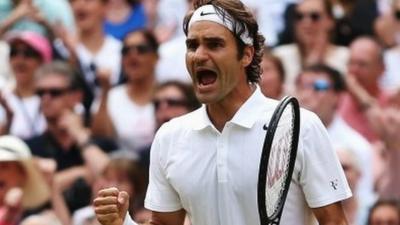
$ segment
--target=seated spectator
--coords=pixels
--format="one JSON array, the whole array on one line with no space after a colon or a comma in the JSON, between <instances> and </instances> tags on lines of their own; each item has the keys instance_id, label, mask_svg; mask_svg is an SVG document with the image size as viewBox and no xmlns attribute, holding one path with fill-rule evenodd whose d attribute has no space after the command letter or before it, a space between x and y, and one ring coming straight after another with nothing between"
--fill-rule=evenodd
<instances>
[{"instance_id":1,"label":"seated spectator","mask_svg":"<svg viewBox=\"0 0 400 225\"><path fill-rule=\"evenodd\" d=\"M333 18L331 5L328 0L306 0L299 3L295 8L294 26L295 38L295 43L276 47L273 51L274 54L280 58L284 66L287 77L285 84L289 92L293 91L296 76L301 72L302 68L315 64L320 63L326 64L343 73L346 71L346 65L348 58L348 48L336 46L330 42L330 34L334 28L334 18Z\"/></svg>"},{"instance_id":2,"label":"seated spectator","mask_svg":"<svg viewBox=\"0 0 400 225\"><path fill-rule=\"evenodd\" d=\"M146 22L147 18L142 4L140 0L108 0L108 5L106 14L106 18L104 24L104 32L122 41L126 35L130 32L140 29L146 28Z\"/></svg>"},{"instance_id":3,"label":"seated spectator","mask_svg":"<svg viewBox=\"0 0 400 225\"><path fill-rule=\"evenodd\" d=\"M28 146L21 140L14 136L0 136L0 190L0 224L11 225L17 225L22 218L24 213L30 210L36 209L43 206L49 199L50 190L44 178L38 168L32 156Z\"/></svg>"},{"instance_id":4,"label":"seated spectator","mask_svg":"<svg viewBox=\"0 0 400 225\"><path fill-rule=\"evenodd\" d=\"M86 81L87 89L85 89L85 93L84 106L88 111L94 98L100 94L98 79L99 74L110 73L109 80L112 85L116 85L120 80L120 76L121 56L120 58L121 45L120 41L105 33L103 29L103 25L107 10L107 0L93 0L89 1L83 0L70 0L77 28L77 34L75 46L75 51L80 64L84 79Z\"/></svg>"},{"instance_id":5,"label":"seated spectator","mask_svg":"<svg viewBox=\"0 0 400 225\"><path fill-rule=\"evenodd\" d=\"M56 172L54 176L62 190L70 190L66 194L69 207L72 211L87 204L90 200L90 196L85 196L85 187L92 182L92 178L102 170L108 159L97 146L98 142L92 138L89 130L83 126L82 119L78 112L78 106L82 98L82 93L77 82L77 76L67 64L60 62L55 62L50 64L45 65L38 70L35 76L36 93L40 96L40 105L43 113L48 125L46 131L42 135L31 138L27 142L31 148L34 155L38 157L54 159L56 163ZM104 145L101 146L105 149Z\"/></svg>"},{"instance_id":6,"label":"seated spectator","mask_svg":"<svg viewBox=\"0 0 400 225\"><path fill-rule=\"evenodd\" d=\"M164 123L176 117L181 116L194 110L200 107L200 104L197 99L194 93L193 88L191 85L177 81L170 81L163 83L159 84L154 92L153 103L155 109L155 113L156 129L160 128ZM140 150L140 155L141 161L147 172L149 168L151 143Z\"/></svg>"},{"instance_id":7,"label":"seated spectator","mask_svg":"<svg viewBox=\"0 0 400 225\"><path fill-rule=\"evenodd\" d=\"M284 90L285 72L282 63L279 58L270 53L270 51L266 48L264 51L264 53L261 64L262 73L260 77L260 82L259 84L262 92L265 96L276 99L280 99L284 94Z\"/></svg>"},{"instance_id":8,"label":"seated spectator","mask_svg":"<svg viewBox=\"0 0 400 225\"><path fill-rule=\"evenodd\" d=\"M380 88L379 83L379 79L382 75L385 69L382 48L378 42L369 37L359 37L350 46L350 57L348 65L348 74L345 76L349 82L348 77L360 84L363 89L370 95L377 100L381 107L386 107L388 100L388 93ZM365 109L367 109L369 104L362 99L356 97L354 93L354 82L351 84L347 84L349 92L343 98L338 109L340 114L347 123L367 139L371 143L379 141L379 137L372 128L370 123L367 119Z\"/></svg>"},{"instance_id":9,"label":"seated spectator","mask_svg":"<svg viewBox=\"0 0 400 225\"><path fill-rule=\"evenodd\" d=\"M299 100L301 106L314 112L317 114L327 129L330 138L333 144L342 148L353 150L359 162L361 171L360 180L354 195L357 197L359 206L363 208L368 207L375 199L373 170L375 161L373 161L373 149L366 139L347 124L337 112L337 109L342 95L346 89L345 82L342 75L337 71L325 65L315 65L305 69L299 76L296 85L296 94Z\"/></svg>"},{"instance_id":10,"label":"seated spectator","mask_svg":"<svg viewBox=\"0 0 400 225\"><path fill-rule=\"evenodd\" d=\"M384 225L382 224L393 225L400 224L400 206L398 201L394 200L378 200L370 210L368 221L367 225Z\"/></svg>"},{"instance_id":11,"label":"seated spectator","mask_svg":"<svg viewBox=\"0 0 400 225\"><path fill-rule=\"evenodd\" d=\"M144 30L139 30L128 34L124 40L122 51L122 70L127 82L122 85L112 88L106 75L100 81L102 89L102 94L99 100L99 105L94 114L92 126L93 134L113 139L115 137L121 149L134 152L152 142L155 127L154 116L154 108L151 102L156 84L155 77L155 68L158 58L157 50L158 44L154 36L150 31Z\"/></svg>"},{"instance_id":12,"label":"seated spectator","mask_svg":"<svg viewBox=\"0 0 400 225\"><path fill-rule=\"evenodd\" d=\"M382 15L376 20L374 28L377 36L380 41L383 45L384 47L389 48L394 47L400 45L400 0L393 0L391 10L390 10L386 13Z\"/></svg>"},{"instance_id":13,"label":"seated spectator","mask_svg":"<svg viewBox=\"0 0 400 225\"><path fill-rule=\"evenodd\" d=\"M23 139L27 139L37 135L42 134L46 127L46 123L39 107L39 98L35 92L34 72L43 64L50 62L52 58L51 46L46 38L38 34L27 31L12 34L8 40L10 47L9 60L15 79L15 87L10 90L3 90L0 97L0 129L2 134L10 134L15 135Z\"/></svg>"}]
</instances>

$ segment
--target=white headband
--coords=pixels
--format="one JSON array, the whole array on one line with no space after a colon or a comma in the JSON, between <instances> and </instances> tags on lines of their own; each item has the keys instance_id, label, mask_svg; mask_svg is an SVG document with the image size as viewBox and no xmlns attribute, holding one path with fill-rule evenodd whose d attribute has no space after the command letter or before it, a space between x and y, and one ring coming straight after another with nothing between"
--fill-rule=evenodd
<instances>
[{"instance_id":1,"label":"white headband","mask_svg":"<svg viewBox=\"0 0 400 225\"><path fill-rule=\"evenodd\" d=\"M189 29L193 23L199 21L209 21L217 23L223 26L224 26L231 31L236 34L235 30L234 29L234 23L237 23L230 14L227 13L224 9L220 8L219 9L223 11L226 18L222 19L220 14L218 14L214 6L210 4L209 4L201 6L197 9L196 9L191 18L188 25ZM253 38L250 37L247 29L245 26L245 32L244 32L240 35L240 39L247 45L253 45ZM236 24L236 27L240 25Z\"/></svg>"}]
</instances>

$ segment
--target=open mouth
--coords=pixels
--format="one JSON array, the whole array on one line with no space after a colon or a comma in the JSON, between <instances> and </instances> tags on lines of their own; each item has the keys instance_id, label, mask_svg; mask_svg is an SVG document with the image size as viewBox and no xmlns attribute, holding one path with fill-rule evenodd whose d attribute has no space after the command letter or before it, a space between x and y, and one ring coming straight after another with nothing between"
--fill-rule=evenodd
<instances>
[{"instance_id":1,"label":"open mouth","mask_svg":"<svg viewBox=\"0 0 400 225\"><path fill-rule=\"evenodd\" d=\"M196 72L196 77L198 81L198 83L202 86L206 86L211 85L216 82L217 79L217 75L214 71L206 69L201 69Z\"/></svg>"}]
</instances>

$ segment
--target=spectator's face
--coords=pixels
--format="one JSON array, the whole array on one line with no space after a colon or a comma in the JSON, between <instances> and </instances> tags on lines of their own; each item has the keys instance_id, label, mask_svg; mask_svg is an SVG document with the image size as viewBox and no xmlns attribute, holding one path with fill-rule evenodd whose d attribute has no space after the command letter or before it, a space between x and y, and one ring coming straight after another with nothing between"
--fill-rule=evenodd
<instances>
[{"instance_id":1,"label":"spectator's face","mask_svg":"<svg viewBox=\"0 0 400 225\"><path fill-rule=\"evenodd\" d=\"M34 80L34 76L33 75L38 67L42 64L41 55L28 45L23 42L19 41L15 41L10 44L10 64L12 69L15 76L16 81L17 85L26 85L33 84Z\"/></svg>"},{"instance_id":2,"label":"spectator's face","mask_svg":"<svg viewBox=\"0 0 400 225\"><path fill-rule=\"evenodd\" d=\"M186 65L192 79L195 93L200 102L205 103L220 103L224 100L229 101L236 101L248 88L248 84L244 68L250 64L252 55L251 48L247 47L244 50L244 56L239 60L238 51L235 39L231 32L225 27L216 23L207 21L200 21L194 23L189 29L186 43L187 47L186 58Z\"/></svg>"},{"instance_id":3,"label":"spectator's face","mask_svg":"<svg viewBox=\"0 0 400 225\"><path fill-rule=\"evenodd\" d=\"M348 72L353 75L354 75L358 82L364 87L370 87L376 85L378 81L378 79L381 75L383 73L384 69L383 65L379 62L379 52L376 46L372 41L364 39L360 39L351 44L350 49L350 58L348 64Z\"/></svg>"},{"instance_id":4,"label":"spectator's face","mask_svg":"<svg viewBox=\"0 0 400 225\"><path fill-rule=\"evenodd\" d=\"M400 223L400 219L397 210L392 206L387 205L384 205L380 206L374 210L371 216L371 224L369 225L399 225Z\"/></svg>"},{"instance_id":5,"label":"spectator's face","mask_svg":"<svg viewBox=\"0 0 400 225\"><path fill-rule=\"evenodd\" d=\"M156 122L159 128L163 123L175 117L180 116L189 112L186 99L184 95L177 87L173 86L168 86L156 91L153 102L155 107Z\"/></svg>"},{"instance_id":6,"label":"spectator's face","mask_svg":"<svg viewBox=\"0 0 400 225\"><path fill-rule=\"evenodd\" d=\"M1 207L4 203L5 198L7 191L8 191L12 188L17 187L23 187L25 178L26 177L25 172L21 164L17 162L12 161L6 162L8 161L3 161L1 162L0 163L0 205Z\"/></svg>"},{"instance_id":7,"label":"spectator's face","mask_svg":"<svg viewBox=\"0 0 400 225\"><path fill-rule=\"evenodd\" d=\"M310 44L314 42L321 41L318 39L325 39L329 38L329 33L332 28L333 30L333 21L325 11L322 1L318 0L305 0L300 3L296 8L295 23L295 32L296 38L300 43L305 44Z\"/></svg>"},{"instance_id":8,"label":"spectator's face","mask_svg":"<svg viewBox=\"0 0 400 225\"><path fill-rule=\"evenodd\" d=\"M69 87L69 83L65 77L60 76L56 74L50 74L41 77L37 80L36 85L36 93L40 96L41 100L41 108L43 113L47 120L52 121L56 121L62 114L66 110L72 110L74 103L74 98Z\"/></svg>"},{"instance_id":9,"label":"spectator's face","mask_svg":"<svg viewBox=\"0 0 400 225\"><path fill-rule=\"evenodd\" d=\"M331 115L336 109L337 104L339 96L334 90L332 82L327 75L322 73L309 72L305 72L300 75L296 84L296 93L300 102L301 106L316 113L323 121Z\"/></svg>"},{"instance_id":10,"label":"spectator's face","mask_svg":"<svg viewBox=\"0 0 400 225\"><path fill-rule=\"evenodd\" d=\"M263 59L261 63L262 73L260 83L261 90L262 92L265 96L273 98L278 99L281 97L283 89L283 83L280 77L279 72L279 71L276 65L271 59L267 57L263 57Z\"/></svg>"},{"instance_id":11,"label":"spectator's face","mask_svg":"<svg viewBox=\"0 0 400 225\"><path fill-rule=\"evenodd\" d=\"M102 26L103 21L105 16L106 6L105 2L101 0L70 0L71 6L73 11L76 24L79 30L91 30L93 27Z\"/></svg>"},{"instance_id":12,"label":"spectator's face","mask_svg":"<svg viewBox=\"0 0 400 225\"><path fill-rule=\"evenodd\" d=\"M134 32L126 37L124 41L124 46L122 54L122 64L124 73L127 77L128 81L131 81L147 79L152 76L153 76L158 57L155 51L147 42L143 34L139 32Z\"/></svg>"}]
</instances>

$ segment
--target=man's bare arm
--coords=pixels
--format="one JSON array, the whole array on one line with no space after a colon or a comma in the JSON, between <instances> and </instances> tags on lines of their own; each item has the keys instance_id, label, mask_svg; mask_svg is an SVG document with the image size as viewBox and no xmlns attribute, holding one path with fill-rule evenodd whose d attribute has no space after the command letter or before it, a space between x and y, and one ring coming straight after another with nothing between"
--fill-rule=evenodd
<instances>
[{"instance_id":1,"label":"man's bare arm","mask_svg":"<svg viewBox=\"0 0 400 225\"><path fill-rule=\"evenodd\" d=\"M348 225L342 206L341 202L337 202L323 207L317 208L313 208L312 210L318 221L320 225Z\"/></svg>"}]
</instances>

